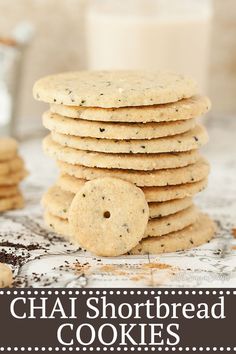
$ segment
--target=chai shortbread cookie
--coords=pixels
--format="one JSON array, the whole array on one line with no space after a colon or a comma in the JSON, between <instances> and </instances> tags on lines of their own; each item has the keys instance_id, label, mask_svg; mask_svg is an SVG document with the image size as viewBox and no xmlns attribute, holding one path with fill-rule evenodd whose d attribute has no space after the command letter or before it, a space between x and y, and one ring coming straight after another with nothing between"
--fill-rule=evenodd
<instances>
[{"instance_id":1,"label":"chai shortbread cookie","mask_svg":"<svg viewBox=\"0 0 236 354\"><path fill-rule=\"evenodd\" d=\"M196 123L195 119L183 120L170 122L150 123L118 123L98 122L67 118L47 111L43 115L43 126L51 131L63 134L75 136L96 138L101 139L115 139L119 140L134 139L152 139L175 135L183 133L192 129L195 127Z\"/></svg>"},{"instance_id":2,"label":"chai shortbread cookie","mask_svg":"<svg viewBox=\"0 0 236 354\"><path fill-rule=\"evenodd\" d=\"M92 168L79 165L74 165L66 163L61 161L57 161L61 173L70 175L81 179L90 180L103 177L110 177L119 178L128 181L137 185L137 186L144 187L165 186L178 185L196 182L200 181L208 176L210 168L208 163L205 159L201 157L197 162L188 166L183 167L179 168L174 168L162 170L146 171L124 170L118 169L96 168Z\"/></svg>"},{"instance_id":3,"label":"chai shortbread cookie","mask_svg":"<svg viewBox=\"0 0 236 354\"><path fill-rule=\"evenodd\" d=\"M13 282L13 276L11 268L8 265L4 263L0 263L0 288L11 287Z\"/></svg>"},{"instance_id":4,"label":"chai shortbread cookie","mask_svg":"<svg viewBox=\"0 0 236 354\"><path fill-rule=\"evenodd\" d=\"M51 186L43 196L42 199L42 203L45 208L53 215L57 216L64 219L68 219L68 212L75 194L62 190L60 187L56 186Z\"/></svg>"},{"instance_id":5,"label":"chai shortbread cookie","mask_svg":"<svg viewBox=\"0 0 236 354\"><path fill-rule=\"evenodd\" d=\"M156 237L160 236L176 231L180 230L192 224L197 220L199 213L198 209L194 206L193 206L188 207L188 208L171 215L159 218L149 220L147 227L145 231L144 237Z\"/></svg>"},{"instance_id":6,"label":"chai shortbread cookie","mask_svg":"<svg viewBox=\"0 0 236 354\"><path fill-rule=\"evenodd\" d=\"M189 183L171 186L157 187L141 187L145 195L147 202L161 202L176 199L180 199L188 197L192 197L196 194L202 191L207 185L207 178L206 178L198 182ZM86 181L86 180L78 178L65 174L59 176L58 180L56 181L56 185L60 187L63 190L75 194L79 191Z\"/></svg>"},{"instance_id":7,"label":"chai shortbread cookie","mask_svg":"<svg viewBox=\"0 0 236 354\"><path fill-rule=\"evenodd\" d=\"M198 161L200 157L198 150L194 150L183 152L170 153L152 154L109 154L97 152L85 151L62 146L52 140L50 135L44 139L43 144L44 151L50 156L61 161L76 165L78 164L89 167L126 169L146 171L149 170L154 170L183 167L192 164Z\"/></svg>"},{"instance_id":8,"label":"chai shortbread cookie","mask_svg":"<svg viewBox=\"0 0 236 354\"><path fill-rule=\"evenodd\" d=\"M213 238L216 231L216 226L214 222L210 219L208 215L200 213L198 218L196 222L180 231L173 232L164 236L158 237L149 237L143 240L133 249L128 253L136 255L142 254L155 254L171 252L183 251L191 248L196 247L208 242Z\"/></svg>"},{"instance_id":9,"label":"chai shortbread cookie","mask_svg":"<svg viewBox=\"0 0 236 354\"><path fill-rule=\"evenodd\" d=\"M51 104L50 109L52 113L56 113L66 117L75 118L93 121L121 122L136 123L161 122L168 121L172 121L189 119L201 116L211 109L211 103L208 97L204 96L193 96L193 97L181 100L173 103L146 106L132 107L110 108L87 107L71 106L66 106L59 104Z\"/></svg>"},{"instance_id":10,"label":"chai shortbread cookie","mask_svg":"<svg viewBox=\"0 0 236 354\"><path fill-rule=\"evenodd\" d=\"M55 185L55 186L50 187L47 191L43 196L42 201L43 206L53 215L57 216L64 219L68 219L68 215L69 209L75 194L66 191ZM192 198L184 198L182 199L178 199L159 203L153 202L149 204L149 218L157 218L165 216L176 213L187 208L192 205Z\"/></svg>"},{"instance_id":11,"label":"chai shortbread cookie","mask_svg":"<svg viewBox=\"0 0 236 354\"><path fill-rule=\"evenodd\" d=\"M5 198L16 195L20 193L20 191L18 187L18 185L12 185L10 186L0 186L0 198Z\"/></svg>"},{"instance_id":12,"label":"chai shortbread cookie","mask_svg":"<svg viewBox=\"0 0 236 354\"><path fill-rule=\"evenodd\" d=\"M3 197L5 198L0 198L0 212L3 212L9 210L20 209L24 207L24 199L21 193L19 193L13 196Z\"/></svg>"},{"instance_id":13,"label":"chai shortbread cookie","mask_svg":"<svg viewBox=\"0 0 236 354\"><path fill-rule=\"evenodd\" d=\"M73 200L69 212L69 225L74 242L78 242L83 247L87 250L97 255L104 256L116 256L124 254L135 246L142 238L148 222L149 214L148 205L141 189L128 182L112 178L101 178L86 183L76 195Z\"/></svg>"},{"instance_id":14,"label":"chai shortbread cookie","mask_svg":"<svg viewBox=\"0 0 236 354\"><path fill-rule=\"evenodd\" d=\"M0 161L0 175L8 174L13 173L17 171L19 171L23 169L24 168L24 164L23 159L17 156L9 160L4 161Z\"/></svg>"},{"instance_id":15,"label":"chai shortbread cookie","mask_svg":"<svg viewBox=\"0 0 236 354\"><path fill-rule=\"evenodd\" d=\"M12 138L8 137L1 137L0 140L0 161L8 160L15 157L17 152L18 147L18 143Z\"/></svg>"},{"instance_id":16,"label":"chai shortbread cookie","mask_svg":"<svg viewBox=\"0 0 236 354\"><path fill-rule=\"evenodd\" d=\"M144 140L122 140L100 139L81 137L63 134L58 133L54 131L51 132L51 137L53 141L65 147L70 147L75 149L99 152L108 153L136 154L139 153L146 154L146 153L150 154L172 152L178 152L194 150L199 148L208 142L208 135L206 130L202 125L198 125L187 132L180 134L163 138Z\"/></svg>"},{"instance_id":17,"label":"chai shortbread cookie","mask_svg":"<svg viewBox=\"0 0 236 354\"><path fill-rule=\"evenodd\" d=\"M49 229L49 230L54 232L58 234L59 235L63 236L66 240L70 240L71 236L70 233L68 220L66 220L62 218L60 218L52 214L48 211L46 210L44 213L44 220L45 224Z\"/></svg>"},{"instance_id":18,"label":"chai shortbread cookie","mask_svg":"<svg viewBox=\"0 0 236 354\"><path fill-rule=\"evenodd\" d=\"M149 218L152 219L157 218L161 218L170 215L175 214L190 207L193 203L192 198L186 197L188 198L176 199L172 200L163 202L152 202L148 204L149 206Z\"/></svg>"},{"instance_id":19,"label":"chai shortbread cookie","mask_svg":"<svg viewBox=\"0 0 236 354\"><path fill-rule=\"evenodd\" d=\"M22 170L7 174L1 175L0 176L0 186L10 186L15 185L22 181L28 174L28 172L24 169L22 169Z\"/></svg>"},{"instance_id":20,"label":"chai shortbread cookie","mask_svg":"<svg viewBox=\"0 0 236 354\"><path fill-rule=\"evenodd\" d=\"M156 71L80 71L78 72L69 72L48 76L41 79L36 82L33 89L33 94L35 99L46 102L72 106L101 107L107 108L116 107L137 106L159 104L174 102L196 95L198 91L196 83L191 79L185 76L170 72Z\"/></svg>"}]
</instances>

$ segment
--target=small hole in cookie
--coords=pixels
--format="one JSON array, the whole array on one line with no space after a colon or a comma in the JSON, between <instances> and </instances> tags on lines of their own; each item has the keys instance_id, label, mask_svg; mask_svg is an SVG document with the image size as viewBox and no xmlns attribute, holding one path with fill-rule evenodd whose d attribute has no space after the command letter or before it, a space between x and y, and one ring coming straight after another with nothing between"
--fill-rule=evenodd
<instances>
[{"instance_id":1,"label":"small hole in cookie","mask_svg":"<svg viewBox=\"0 0 236 354\"><path fill-rule=\"evenodd\" d=\"M103 215L104 215L104 218L110 218L111 215L109 211L105 211Z\"/></svg>"}]
</instances>

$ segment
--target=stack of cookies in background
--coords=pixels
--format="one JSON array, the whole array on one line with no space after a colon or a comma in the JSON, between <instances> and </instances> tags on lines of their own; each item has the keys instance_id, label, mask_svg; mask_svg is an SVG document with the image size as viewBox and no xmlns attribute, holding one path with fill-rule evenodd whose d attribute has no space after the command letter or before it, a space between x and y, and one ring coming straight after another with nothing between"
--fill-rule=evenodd
<instances>
[{"instance_id":1,"label":"stack of cookies in background","mask_svg":"<svg viewBox=\"0 0 236 354\"><path fill-rule=\"evenodd\" d=\"M19 183L26 177L27 173L25 169L23 160L18 154L18 146L17 142L13 139L8 137L0 138L0 212L6 211L8 210L22 208L24 205L24 200L22 194L19 189Z\"/></svg>"},{"instance_id":2,"label":"stack of cookies in background","mask_svg":"<svg viewBox=\"0 0 236 354\"><path fill-rule=\"evenodd\" d=\"M75 195L84 185L86 181L104 177L113 177L133 183L142 189L149 207L149 220L141 241L130 252L135 254L140 253L148 253L171 252L197 246L210 240L214 233L214 223L193 204L193 196L206 187L210 164L199 154L199 148L209 140L204 127L198 123L196 118L206 113L210 107L209 98L197 95L196 84L190 79L173 73L157 72L105 72L81 72L58 74L41 79L34 85L34 97L39 100L50 103L50 110L43 114L43 125L52 132L44 141L44 149L47 154L57 160L60 175L54 186L47 191L43 198L45 210L45 223L59 233L71 239L68 218L71 203Z\"/></svg>"}]
</instances>

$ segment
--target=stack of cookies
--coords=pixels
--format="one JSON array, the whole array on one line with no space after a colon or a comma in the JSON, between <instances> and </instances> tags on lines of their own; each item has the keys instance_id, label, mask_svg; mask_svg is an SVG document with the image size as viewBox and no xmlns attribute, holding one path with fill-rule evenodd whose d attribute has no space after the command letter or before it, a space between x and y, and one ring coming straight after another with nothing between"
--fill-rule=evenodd
<instances>
[{"instance_id":1,"label":"stack of cookies","mask_svg":"<svg viewBox=\"0 0 236 354\"><path fill-rule=\"evenodd\" d=\"M17 142L13 139L8 137L0 138L0 212L6 211L8 210L22 208L24 205L24 200L18 186L21 181L26 177L27 173L25 169L23 160L18 154L18 146Z\"/></svg>"},{"instance_id":2,"label":"stack of cookies","mask_svg":"<svg viewBox=\"0 0 236 354\"><path fill-rule=\"evenodd\" d=\"M46 223L58 233L76 241L89 250L100 255L121 255L121 250L115 254L111 251L104 253L84 241L80 235L84 233L84 226L77 233L70 225L70 211L74 200L76 194L81 193L87 181L109 177L129 182L142 190L149 209L148 221L138 241L123 249L123 253L129 251L134 254L141 253L150 253L171 252L197 246L210 240L214 233L214 223L193 204L194 195L206 188L209 171L209 163L199 154L199 148L208 142L208 136L204 127L197 122L197 118L206 113L210 107L209 98L198 95L196 85L191 79L174 73L122 71L87 72L85 71L59 74L40 79L34 86L34 97L38 100L50 103L50 110L43 114L43 123L52 133L44 139L43 147L46 153L57 160L60 175L55 185L50 188L43 197ZM118 215L125 214L125 205L117 203ZM110 228L110 235L102 241L112 244L112 232ZM94 211L94 224L98 213L93 204L89 209ZM86 231L87 239L91 239L91 224ZM86 215L77 202L78 212L86 218ZM95 197L98 211L102 207ZM102 223L104 239L106 226ZM119 200L113 183L114 195ZM95 236L94 243L99 242ZM108 193L111 201L112 194ZM112 222L112 215L108 222ZM143 208L146 214L145 204ZM131 236L127 234L127 240Z\"/></svg>"}]
</instances>

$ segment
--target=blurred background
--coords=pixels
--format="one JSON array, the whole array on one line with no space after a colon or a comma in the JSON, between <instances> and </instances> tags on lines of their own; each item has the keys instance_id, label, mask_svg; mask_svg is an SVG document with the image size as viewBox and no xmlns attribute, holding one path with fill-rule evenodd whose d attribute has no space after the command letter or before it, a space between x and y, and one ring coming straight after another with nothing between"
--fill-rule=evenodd
<instances>
[{"instance_id":1,"label":"blurred background","mask_svg":"<svg viewBox=\"0 0 236 354\"><path fill-rule=\"evenodd\" d=\"M69 70L92 69L158 69L173 70L193 76L199 83L201 91L208 94L213 102L212 114L221 114L230 115L236 113L236 0L64 0L0 0L0 133L8 132L21 137L40 134L42 130L41 114L48 107L32 99L32 88L34 81L45 75Z\"/></svg>"}]
</instances>

